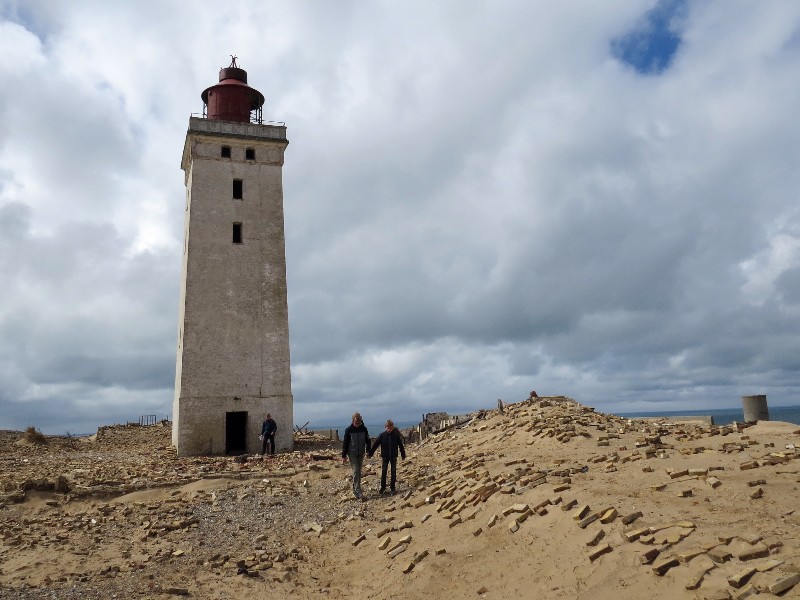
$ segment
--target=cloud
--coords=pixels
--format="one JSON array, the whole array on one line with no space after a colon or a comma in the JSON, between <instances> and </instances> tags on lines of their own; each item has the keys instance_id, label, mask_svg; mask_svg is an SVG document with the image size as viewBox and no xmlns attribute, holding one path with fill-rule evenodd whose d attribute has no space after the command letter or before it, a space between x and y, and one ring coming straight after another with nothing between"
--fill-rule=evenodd
<instances>
[{"instance_id":1,"label":"cloud","mask_svg":"<svg viewBox=\"0 0 800 600\"><path fill-rule=\"evenodd\" d=\"M264 118L286 122L290 141L284 171L287 266L295 412L297 423L344 424L356 408L372 419L410 420L433 410L465 411L526 397L529 391L569 395L608 410L736 405L741 394L768 393L771 403L796 404L800 226L797 164L800 9L788 4L744 5L614 2L584 3L569 11L541 3L272 4L267 12L251 3L201 4L188 13L182 3L0 3L0 47L5 90L0 96L0 385L0 427L38 426L86 432L110 421L136 420L142 411L167 416L171 411L185 191L179 165L189 113L202 110L199 96L234 53L266 100Z\"/></svg>"}]
</instances>

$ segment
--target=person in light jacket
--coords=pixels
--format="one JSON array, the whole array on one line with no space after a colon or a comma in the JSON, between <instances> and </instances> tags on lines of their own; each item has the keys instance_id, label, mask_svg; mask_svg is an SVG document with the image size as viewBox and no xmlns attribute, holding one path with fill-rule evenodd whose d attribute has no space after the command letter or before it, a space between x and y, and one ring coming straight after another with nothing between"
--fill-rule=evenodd
<instances>
[{"instance_id":1,"label":"person in light jacket","mask_svg":"<svg viewBox=\"0 0 800 600\"><path fill-rule=\"evenodd\" d=\"M361 470L364 458L370 443L370 439L367 428L363 423L360 413L356 412L352 415L352 424L345 429L342 450L342 461L345 462L349 459L352 471L352 486L355 497L360 500L364 499L361 488Z\"/></svg>"}]
</instances>

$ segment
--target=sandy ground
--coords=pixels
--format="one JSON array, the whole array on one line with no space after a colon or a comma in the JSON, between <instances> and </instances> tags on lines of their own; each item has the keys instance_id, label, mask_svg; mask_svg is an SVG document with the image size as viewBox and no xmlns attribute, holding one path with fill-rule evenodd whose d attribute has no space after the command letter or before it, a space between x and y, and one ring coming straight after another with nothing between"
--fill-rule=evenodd
<instances>
[{"instance_id":1,"label":"sandy ground","mask_svg":"<svg viewBox=\"0 0 800 600\"><path fill-rule=\"evenodd\" d=\"M379 459L366 461L367 502L356 501L350 492L349 467L341 464L338 449L312 436L297 440L297 451L273 459L220 457L177 458L169 444L170 425L103 428L91 439L50 438L39 444L16 432L0 433L0 598L109 598L187 596L199 598L285 597L300 598L489 598L652 599L800 597L800 451L800 426L767 421L741 430L692 424L630 420L598 413L567 398L540 398L484 413L464 426L437 434L408 447L408 460L399 462L398 495L378 497Z\"/></svg>"}]
</instances>

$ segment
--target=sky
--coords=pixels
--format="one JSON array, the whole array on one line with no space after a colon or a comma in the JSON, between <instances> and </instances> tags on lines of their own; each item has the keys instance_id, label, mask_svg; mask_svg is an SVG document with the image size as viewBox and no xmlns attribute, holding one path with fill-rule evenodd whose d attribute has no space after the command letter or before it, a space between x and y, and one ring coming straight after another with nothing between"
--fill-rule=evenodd
<instances>
[{"instance_id":1,"label":"sky","mask_svg":"<svg viewBox=\"0 0 800 600\"><path fill-rule=\"evenodd\" d=\"M441 0L219 2L0 0L0 382L0 429L40 428L44 433L88 433L103 425L171 415L175 372L185 189L180 160L190 113L202 113L201 95L235 54L251 85L265 95L264 119L286 123L289 143L283 169L288 294L295 424L346 425L355 409L369 422L419 420L426 411L466 412L538 395L566 395L608 413L738 407L742 395L767 394L770 405L800 405L800 3L793 0L625 0L515 1Z\"/></svg>"}]
</instances>

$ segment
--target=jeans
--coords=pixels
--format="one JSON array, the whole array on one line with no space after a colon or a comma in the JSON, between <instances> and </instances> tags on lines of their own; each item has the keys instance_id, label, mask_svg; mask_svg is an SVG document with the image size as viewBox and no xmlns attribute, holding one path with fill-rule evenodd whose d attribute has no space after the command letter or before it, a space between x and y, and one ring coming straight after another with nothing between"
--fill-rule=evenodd
<instances>
[{"instance_id":1,"label":"jeans","mask_svg":"<svg viewBox=\"0 0 800 600\"><path fill-rule=\"evenodd\" d=\"M364 455L348 454L352 472L353 484L352 482L353 491L356 497L361 497L362 493L361 488L361 470L364 458Z\"/></svg>"},{"instance_id":2,"label":"jeans","mask_svg":"<svg viewBox=\"0 0 800 600\"><path fill-rule=\"evenodd\" d=\"M382 460L381 487L381 491L384 491L386 488L387 470L390 463L391 465L391 474L390 487L393 492L395 490L396 480L396 469L397 459L396 457L392 459L384 458Z\"/></svg>"},{"instance_id":3,"label":"jeans","mask_svg":"<svg viewBox=\"0 0 800 600\"><path fill-rule=\"evenodd\" d=\"M265 454L268 445L269 443L270 450L269 454L274 456L275 452L275 445L274 436L269 435L265 435L262 441L262 445L261 454Z\"/></svg>"}]
</instances>

